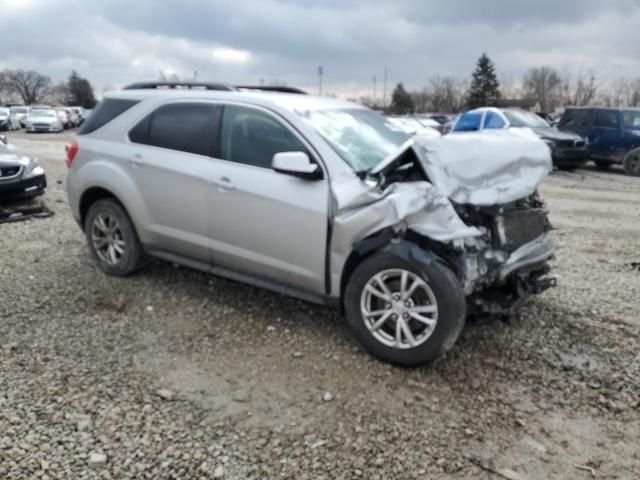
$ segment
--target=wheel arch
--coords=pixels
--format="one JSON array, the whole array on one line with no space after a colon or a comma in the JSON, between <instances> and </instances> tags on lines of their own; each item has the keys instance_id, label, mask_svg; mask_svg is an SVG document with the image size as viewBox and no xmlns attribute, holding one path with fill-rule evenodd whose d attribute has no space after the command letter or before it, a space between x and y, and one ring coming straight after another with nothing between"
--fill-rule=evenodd
<instances>
[{"instance_id":1,"label":"wheel arch","mask_svg":"<svg viewBox=\"0 0 640 480\"><path fill-rule=\"evenodd\" d=\"M116 194L106 188L97 186L95 187L91 187L82 193L79 204L80 222L83 229L84 229L87 215L91 206L97 201L105 199L113 199L122 207L129 216L130 215L126 207Z\"/></svg>"},{"instance_id":2,"label":"wheel arch","mask_svg":"<svg viewBox=\"0 0 640 480\"><path fill-rule=\"evenodd\" d=\"M340 286L340 309L344 314L344 294L348 283L353 273L360 264L372 255L378 252L383 251L406 261L417 264L429 264L437 260L452 269L450 263L432 251L424 248L417 243L410 239L403 237L399 237L396 231L391 227L382 230L354 243L353 248L344 265L342 272Z\"/></svg>"}]
</instances>

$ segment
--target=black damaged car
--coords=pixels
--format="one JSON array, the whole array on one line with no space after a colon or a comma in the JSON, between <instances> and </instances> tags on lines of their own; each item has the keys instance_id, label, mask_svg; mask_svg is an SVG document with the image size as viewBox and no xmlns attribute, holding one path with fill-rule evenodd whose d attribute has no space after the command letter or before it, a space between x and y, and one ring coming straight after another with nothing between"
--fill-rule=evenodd
<instances>
[{"instance_id":1,"label":"black damaged car","mask_svg":"<svg viewBox=\"0 0 640 480\"><path fill-rule=\"evenodd\" d=\"M10 201L35 197L44 193L47 185L45 172L35 159L22 154L12 145L3 134L0 138L0 202Z\"/></svg>"}]
</instances>

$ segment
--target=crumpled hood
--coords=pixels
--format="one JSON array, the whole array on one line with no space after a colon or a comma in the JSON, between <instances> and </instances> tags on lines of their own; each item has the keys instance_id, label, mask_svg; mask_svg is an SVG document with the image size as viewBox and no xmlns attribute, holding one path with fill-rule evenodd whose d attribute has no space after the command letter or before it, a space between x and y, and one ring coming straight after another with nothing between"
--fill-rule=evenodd
<instances>
[{"instance_id":1,"label":"crumpled hood","mask_svg":"<svg viewBox=\"0 0 640 480\"><path fill-rule=\"evenodd\" d=\"M456 203L488 206L512 202L526 197L534 193L540 184L552 170L551 150L534 132L525 129L519 130L512 129L447 135L437 138L415 137L413 146L432 184L444 195Z\"/></svg>"}]
</instances>

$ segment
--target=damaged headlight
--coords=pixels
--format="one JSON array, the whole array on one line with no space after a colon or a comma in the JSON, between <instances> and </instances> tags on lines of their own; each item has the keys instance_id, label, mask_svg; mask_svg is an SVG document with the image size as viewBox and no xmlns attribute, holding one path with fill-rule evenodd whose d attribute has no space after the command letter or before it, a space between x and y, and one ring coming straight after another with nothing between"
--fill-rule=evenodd
<instances>
[{"instance_id":1,"label":"damaged headlight","mask_svg":"<svg viewBox=\"0 0 640 480\"><path fill-rule=\"evenodd\" d=\"M550 151L554 151L556 147L556 143L552 140L547 139L543 139L543 140L547 146L552 150Z\"/></svg>"}]
</instances>

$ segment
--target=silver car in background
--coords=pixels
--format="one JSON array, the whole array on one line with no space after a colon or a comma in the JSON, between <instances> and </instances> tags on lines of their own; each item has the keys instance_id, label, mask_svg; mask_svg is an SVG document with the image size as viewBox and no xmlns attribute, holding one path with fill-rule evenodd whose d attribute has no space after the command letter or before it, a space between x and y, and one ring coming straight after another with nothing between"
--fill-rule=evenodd
<instances>
[{"instance_id":1,"label":"silver car in background","mask_svg":"<svg viewBox=\"0 0 640 480\"><path fill-rule=\"evenodd\" d=\"M110 275L126 276L140 269L147 255L290 295L304 300L341 308L361 345L378 358L406 367L430 362L453 346L469 315L512 315L527 297L555 284L547 275L555 246L545 206L536 189L552 167L548 147L536 137L500 132L493 138L478 136L411 137L382 116L362 106L333 99L310 96L288 87L234 87L224 84L150 83L110 93L96 108L67 148L67 190L72 213L85 234L90 253L101 270Z\"/></svg>"},{"instance_id":2,"label":"silver car in background","mask_svg":"<svg viewBox=\"0 0 640 480\"><path fill-rule=\"evenodd\" d=\"M31 109L29 117L26 119L25 124L26 132L29 133L44 132L59 133L64 130L63 124L55 110L51 109L36 109Z\"/></svg>"},{"instance_id":3,"label":"silver car in background","mask_svg":"<svg viewBox=\"0 0 640 480\"><path fill-rule=\"evenodd\" d=\"M11 115L17 119L19 123L21 128L25 128L25 122L30 112L30 107L26 106L11 106L10 111Z\"/></svg>"},{"instance_id":4,"label":"silver car in background","mask_svg":"<svg viewBox=\"0 0 640 480\"><path fill-rule=\"evenodd\" d=\"M0 107L0 131L9 131L21 129L19 120L16 116L11 114L10 108Z\"/></svg>"}]
</instances>

